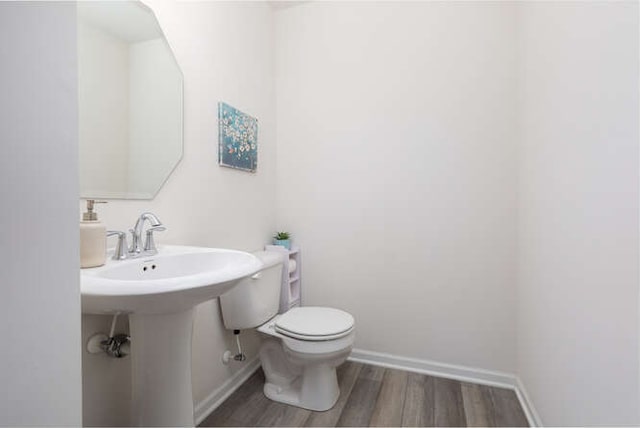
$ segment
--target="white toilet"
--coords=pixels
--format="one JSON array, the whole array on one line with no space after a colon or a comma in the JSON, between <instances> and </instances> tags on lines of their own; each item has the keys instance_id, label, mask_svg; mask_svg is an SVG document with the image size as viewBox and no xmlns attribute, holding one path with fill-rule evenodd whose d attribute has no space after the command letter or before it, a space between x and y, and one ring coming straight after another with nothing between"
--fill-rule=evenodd
<instances>
[{"instance_id":1,"label":"white toilet","mask_svg":"<svg viewBox=\"0 0 640 428\"><path fill-rule=\"evenodd\" d=\"M340 394L335 368L345 361L351 351L355 337L354 318L348 313L334 308L320 307L296 307L278 316L283 269L283 256L276 252L257 252L256 256L265 264L259 273L242 281L231 290L220 297L223 318L226 329L241 330L255 328L266 335L260 349L260 359L266 380L264 387L264 394L272 400L316 411L325 411L334 406Z\"/></svg>"}]
</instances>

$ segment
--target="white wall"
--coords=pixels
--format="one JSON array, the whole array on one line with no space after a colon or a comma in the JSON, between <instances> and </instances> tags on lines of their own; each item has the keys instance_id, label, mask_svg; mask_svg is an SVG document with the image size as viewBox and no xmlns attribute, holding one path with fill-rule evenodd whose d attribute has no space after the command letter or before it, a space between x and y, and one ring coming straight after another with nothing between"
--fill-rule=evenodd
<instances>
[{"instance_id":1,"label":"white wall","mask_svg":"<svg viewBox=\"0 0 640 428\"><path fill-rule=\"evenodd\" d=\"M252 251L260 249L270 239L275 227L275 108L273 82L272 12L266 3L244 3L222 2L203 3L149 1L173 49L184 76L185 151L183 160L157 196L152 201L128 201L110 200L108 204L99 206L99 213L109 229L128 230L141 212L149 210L157 214L169 230L156 235L157 242L232 248ZM201 304L197 309L194 330L193 366L194 398L197 404L232 375L241 366L236 364L226 367L220 361L225 349L235 346L232 336L222 325L217 300ZM103 356L89 355L83 351L85 400L84 425L126 425L127 401L122 391L128 391L128 358L121 361L109 360ZM217 101L225 101L259 119L259 167L255 174L219 167L217 163ZM110 318L83 316L83 339L97 331L108 331ZM256 356L257 339L248 332L243 343L249 358ZM103 411L100 406L105 397L120 413ZM112 381L117 372L121 374L118 382Z\"/></svg>"},{"instance_id":2,"label":"white wall","mask_svg":"<svg viewBox=\"0 0 640 428\"><path fill-rule=\"evenodd\" d=\"M572 3L529 3L521 5L519 25L520 47L521 104L518 253L518 371L544 425L640 425L638 354L638 263L639 257L638 212L638 92L638 4L634 2Z\"/></svg>"},{"instance_id":3,"label":"white wall","mask_svg":"<svg viewBox=\"0 0 640 428\"><path fill-rule=\"evenodd\" d=\"M276 68L278 143L278 227L291 231L304 250L303 300L305 304L336 306L354 314L357 326L356 348L454 364L511 372L515 371L515 147L515 8L507 3L359 3L313 2L276 12Z\"/></svg>"},{"instance_id":4,"label":"white wall","mask_svg":"<svg viewBox=\"0 0 640 428\"><path fill-rule=\"evenodd\" d=\"M78 192L77 78L76 63L75 6L71 3L45 3L12 2L0 4L0 157L0 226L2 233L0 240L0 335L3 345L0 369L0 426L77 426L81 425L80 313L77 198Z\"/></svg>"}]
</instances>

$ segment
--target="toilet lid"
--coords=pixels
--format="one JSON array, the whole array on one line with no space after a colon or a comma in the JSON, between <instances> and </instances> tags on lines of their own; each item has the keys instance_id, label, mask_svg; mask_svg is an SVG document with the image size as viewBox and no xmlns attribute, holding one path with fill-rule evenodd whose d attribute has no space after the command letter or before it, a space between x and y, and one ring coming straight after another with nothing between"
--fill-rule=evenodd
<instances>
[{"instance_id":1,"label":"toilet lid","mask_svg":"<svg viewBox=\"0 0 640 428\"><path fill-rule=\"evenodd\" d=\"M354 319L352 315L339 309L322 307L296 307L288 311L277 319L275 325L275 330L284 335L295 338L305 340L331 340L346 336L352 331L354 324Z\"/></svg>"}]
</instances>

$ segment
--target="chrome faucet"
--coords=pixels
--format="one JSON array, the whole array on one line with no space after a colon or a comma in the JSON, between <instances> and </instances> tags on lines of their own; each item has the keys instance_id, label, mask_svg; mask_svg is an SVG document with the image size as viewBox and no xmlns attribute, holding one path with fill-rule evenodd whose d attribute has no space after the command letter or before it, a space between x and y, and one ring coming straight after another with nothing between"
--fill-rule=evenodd
<instances>
[{"instance_id":1,"label":"chrome faucet","mask_svg":"<svg viewBox=\"0 0 640 428\"><path fill-rule=\"evenodd\" d=\"M145 212L138 218L133 229L129 229L132 235L132 242L129 248L128 257L133 258L137 257L157 254L157 251L153 237L153 232L166 230L161 221L152 212ZM149 222L151 227L146 230L146 242L142 246L142 235L145 221Z\"/></svg>"},{"instance_id":2,"label":"chrome faucet","mask_svg":"<svg viewBox=\"0 0 640 428\"><path fill-rule=\"evenodd\" d=\"M119 231L107 231L107 237L112 236L118 236L117 244L112 257L113 260L123 260L140 257L154 255L158 253L155 243L153 233L166 230L161 221L152 212L144 212L137 220L134 228L130 229L132 236L132 241L131 246L127 247L126 233ZM145 221L150 222L150 226L146 231L146 240L142 246L142 235Z\"/></svg>"}]
</instances>

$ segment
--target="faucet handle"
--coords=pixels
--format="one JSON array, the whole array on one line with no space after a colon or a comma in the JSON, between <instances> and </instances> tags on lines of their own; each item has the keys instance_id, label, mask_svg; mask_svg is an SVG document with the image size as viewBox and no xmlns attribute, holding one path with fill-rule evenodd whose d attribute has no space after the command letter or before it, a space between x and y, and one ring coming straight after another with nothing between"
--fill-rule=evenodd
<instances>
[{"instance_id":1,"label":"faucet handle","mask_svg":"<svg viewBox=\"0 0 640 428\"><path fill-rule=\"evenodd\" d=\"M157 254L157 249L155 244L154 237L153 233L157 231L158 232L165 231L167 227L161 226L154 226L147 229L146 234L146 239L144 245L144 252L150 254Z\"/></svg>"},{"instance_id":2,"label":"faucet handle","mask_svg":"<svg viewBox=\"0 0 640 428\"><path fill-rule=\"evenodd\" d=\"M112 259L115 260L125 260L127 257L127 248L126 233L121 231L107 231L106 233L107 237L118 235L118 240L114 252Z\"/></svg>"},{"instance_id":3,"label":"faucet handle","mask_svg":"<svg viewBox=\"0 0 640 428\"><path fill-rule=\"evenodd\" d=\"M134 253L139 253L140 251L139 246L138 237L134 228L130 228L128 233L131 233L131 243L128 249L129 253L133 254Z\"/></svg>"}]
</instances>

